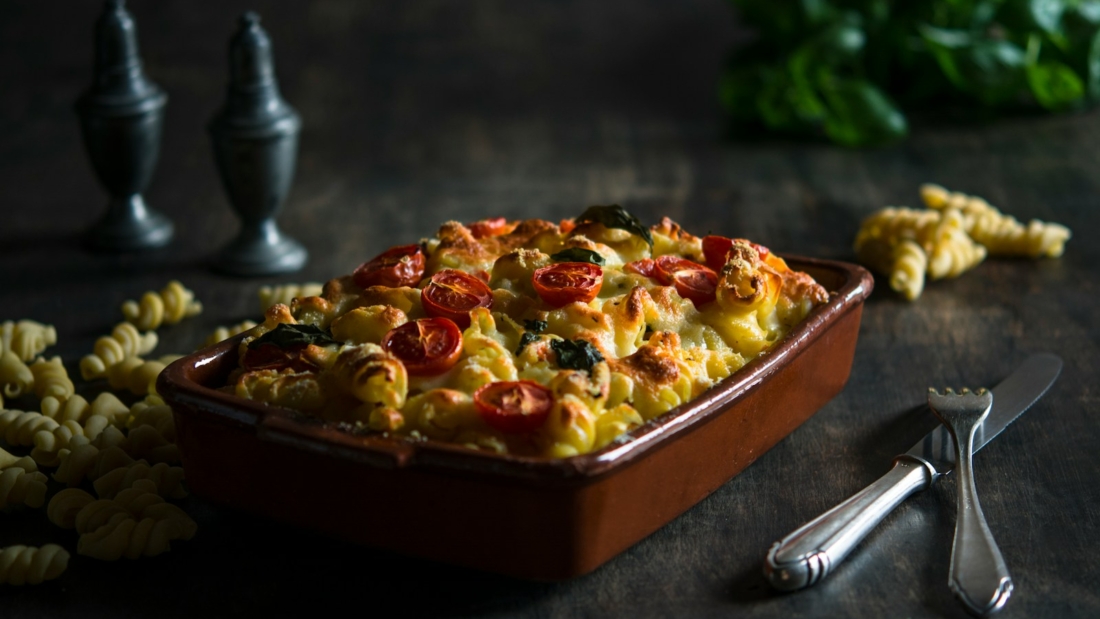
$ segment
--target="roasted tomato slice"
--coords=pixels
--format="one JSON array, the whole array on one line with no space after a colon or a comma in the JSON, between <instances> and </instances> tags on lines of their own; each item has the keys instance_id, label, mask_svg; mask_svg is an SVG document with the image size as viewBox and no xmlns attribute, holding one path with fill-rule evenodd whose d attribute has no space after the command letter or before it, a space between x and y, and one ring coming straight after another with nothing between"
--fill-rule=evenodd
<instances>
[{"instance_id":1,"label":"roasted tomato slice","mask_svg":"<svg viewBox=\"0 0 1100 619\"><path fill-rule=\"evenodd\" d=\"M603 271L598 265L580 262L564 262L537 269L533 275L533 286L544 302L553 307L561 307L573 302L587 303L593 300L601 289Z\"/></svg>"},{"instance_id":2,"label":"roasted tomato slice","mask_svg":"<svg viewBox=\"0 0 1100 619\"><path fill-rule=\"evenodd\" d=\"M304 344L291 346L284 348L274 344L264 344L254 348L248 348L241 361L241 366L248 371L269 369L278 370L289 369L294 372L301 372L315 370L317 366L305 359L301 358L301 354L308 345Z\"/></svg>"},{"instance_id":3,"label":"roasted tomato slice","mask_svg":"<svg viewBox=\"0 0 1100 619\"><path fill-rule=\"evenodd\" d=\"M647 258L627 263L624 267L624 271L638 274L655 279L657 278L657 270L655 260L651 258Z\"/></svg>"},{"instance_id":4,"label":"roasted tomato slice","mask_svg":"<svg viewBox=\"0 0 1100 619\"><path fill-rule=\"evenodd\" d=\"M715 299L718 278L716 273L706 266L677 256L666 255L656 258L657 280L664 285L673 285L682 298L690 299L697 307Z\"/></svg>"},{"instance_id":5,"label":"roasted tomato slice","mask_svg":"<svg viewBox=\"0 0 1100 619\"><path fill-rule=\"evenodd\" d=\"M353 273L353 280L359 287L366 288L372 286L387 286L391 287L416 286L423 277L425 266L425 257L423 251L419 245L413 244L394 247L359 266Z\"/></svg>"},{"instance_id":6,"label":"roasted tomato slice","mask_svg":"<svg viewBox=\"0 0 1100 619\"><path fill-rule=\"evenodd\" d=\"M735 240L726 237L714 235L708 235L702 239L702 246L707 266L716 271L720 271L725 264L728 253ZM768 247L743 239L736 239L736 241L747 243L757 251L761 260L766 260L770 253Z\"/></svg>"},{"instance_id":7,"label":"roasted tomato slice","mask_svg":"<svg viewBox=\"0 0 1100 619\"><path fill-rule=\"evenodd\" d=\"M476 239L498 236L510 232L514 227L503 217L496 217L478 221L469 225L472 236Z\"/></svg>"},{"instance_id":8,"label":"roasted tomato slice","mask_svg":"<svg viewBox=\"0 0 1100 619\"><path fill-rule=\"evenodd\" d=\"M382 341L382 347L402 361L409 375L416 376L429 376L441 374L455 365L461 356L462 346L462 333L454 322L447 318L426 318L406 323L389 331Z\"/></svg>"},{"instance_id":9,"label":"roasted tomato slice","mask_svg":"<svg viewBox=\"0 0 1100 619\"><path fill-rule=\"evenodd\" d=\"M483 386L474 392L474 402L482 418L489 426L506 433L521 433L530 432L541 427L546 420L553 405L553 393L547 388L532 381L522 380L520 381L503 381L490 383Z\"/></svg>"},{"instance_id":10,"label":"roasted tomato slice","mask_svg":"<svg viewBox=\"0 0 1100 619\"><path fill-rule=\"evenodd\" d=\"M462 329L469 327L470 323L469 312L479 307L492 307L492 291L486 283L467 273L452 269L444 269L433 275L429 283L422 291L421 296L422 304L426 313L431 316L449 318Z\"/></svg>"}]
</instances>

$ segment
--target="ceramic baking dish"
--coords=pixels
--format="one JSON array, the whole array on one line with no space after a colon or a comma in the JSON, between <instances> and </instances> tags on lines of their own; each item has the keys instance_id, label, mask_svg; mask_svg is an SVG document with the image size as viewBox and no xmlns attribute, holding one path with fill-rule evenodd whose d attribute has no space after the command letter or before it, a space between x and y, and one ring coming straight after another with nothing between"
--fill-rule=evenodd
<instances>
[{"instance_id":1,"label":"ceramic baking dish","mask_svg":"<svg viewBox=\"0 0 1100 619\"><path fill-rule=\"evenodd\" d=\"M192 354L170 365L159 377L157 390L173 408L189 489L209 500L380 548L524 578L556 581L589 572L678 516L732 478L807 419L842 389L851 369L863 302L873 288L870 273L854 264L788 256L790 267L808 272L832 293L829 303L816 309L776 346L698 398L651 421L599 451L560 460L490 454L451 444L354 435L295 412L216 391L236 364L236 338Z\"/></svg>"}]
</instances>

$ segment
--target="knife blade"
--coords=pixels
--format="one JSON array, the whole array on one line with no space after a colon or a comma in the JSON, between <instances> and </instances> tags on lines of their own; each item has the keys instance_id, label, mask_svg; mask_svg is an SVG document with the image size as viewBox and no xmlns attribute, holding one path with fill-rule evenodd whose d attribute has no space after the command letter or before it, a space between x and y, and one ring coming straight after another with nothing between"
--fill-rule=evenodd
<instances>
[{"instance_id":1,"label":"knife blade","mask_svg":"<svg viewBox=\"0 0 1100 619\"><path fill-rule=\"evenodd\" d=\"M782 591L794 591L813 585L829 574L883 518L909 496L930 486L939 478L951 472L955 466L955 455L951 436L946 427L939 425L915 444L911 449L895 458L893 468L885 475L855 495L773 544L765 560L764 573L771 585ZM1050 353L1032 355L1007 378L993 389L993 408L975 436L974 451L978 451L999 434L1009 424L1041 398L1058 377L1063 364L1061 358Z\"/></svg>"}]
</instances>

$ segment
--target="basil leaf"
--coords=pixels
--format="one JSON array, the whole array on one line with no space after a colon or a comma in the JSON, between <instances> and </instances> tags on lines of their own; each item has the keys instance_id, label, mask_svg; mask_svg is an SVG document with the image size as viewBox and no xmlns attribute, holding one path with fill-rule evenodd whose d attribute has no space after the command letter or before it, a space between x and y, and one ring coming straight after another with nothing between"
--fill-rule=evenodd
<instances>
[{"instance_id":1,"label":"basil leaf","mask_svg":"<svg viewBox=\"0 0 1100 619\"><path fill-rule=\"evenodd\" d=\"M605 262L603 256L594 251L576 247L571 247L556 253L549 257L556 262L584 262L602 266Z\"/></svg>"},{"instance_id":2,"label":"basil leaf","mask_svg":"<svg viewBox=\"0 0 1100 619\"><path fill-rule=\"evenodd\" d=\"M590 343L584 339L572 340L556 339L551 341L551 347L557 355L559 368L579 370L591 372L593 366L604 360L602 354Z\"/></svg>"},{"instance_id":3,"label":"basil leaf","mask_svg":"<svg viewBox=\"0 0 1100 619\"><path fill-rule=\"evenodd\" d=\"M642 238L652 248L653 240L650 230L641 224L639 220L619 205L607 205L605 206L591 206L575 220L577 224L592 222L599 223L608 228L625 230Z\"/></svg>"},{"instance_id":4,"label":"basil leaf","mask_svg":"<svg viewBox=\"0 0 1100 619\"><path fill-rule=\"evenodd\" d=\"M539 339L539 334L543 332L548 326L547 321L537 320L524 320L524 326L526 330L522 335L517 349L514 354L518 357L528 345Z\"/></svg>"},{"instance_id":5,"label":"basil leaf","mask_svg":"<svg viewBox=\"0 0 1100 619\"><path fill-rule=\"evenodd\" d=\"M1027 78L1032 92L1040 104L1048 110L1055 110L1066 109L1081 100L1085 94L1085 87L1081 80L1071 68L1059 62L1046 62L1032 65L1027 68Z\"/></svg>"},{"instance_id":6,"label":"basil leaf","mask_svg":"<svg viewBox=\"0 0 1100 619\"><path fill-rule=\"evenodd\" d=\"M889 99L877 88L865 80L837 78L825 74L821 82L830 113L824 124L825 133L837 143L852 146L882 144L904 137L909 130L905 117Z\"/></svg>"},{"instance_id":7,"label":"basil leaf","mask_svg":"<svg viewBox=\"0 0 1100 619\"><path fill-rule=\"evenodd\" d=\"M312 344L323 346L337 343L328 333L313 325L280 323L272 330L249 342L248 348L255 349L265 345L273 345L283 349L299 346L304 346Z\"/></svg>"}]
</instances>

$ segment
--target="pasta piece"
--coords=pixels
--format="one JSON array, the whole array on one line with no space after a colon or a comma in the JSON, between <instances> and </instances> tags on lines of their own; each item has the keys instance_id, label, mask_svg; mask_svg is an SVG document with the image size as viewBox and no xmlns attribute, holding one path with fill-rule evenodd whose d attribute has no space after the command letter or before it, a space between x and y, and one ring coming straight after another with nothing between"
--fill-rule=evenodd
<instances>
[{"instance_id":1,"label":"pasta piece","mask_svg":"<svg viewBox=\"0 0 1100 619\"><path fill-rule=\"evenodd\" d=\"M84 444L71 449L58 451L60 463L57 470L53 475L54 479L71 487L80 485L86 479L96 480L109 472L132 465L136 461L120 447L112 446L102 448L94 444Z\"/></svg>"},{"instance_id":2,"label":"pasta piece","mask_svg":"<svg viewBox=\"0 0 1100 619\"><path fill-rule=\"evenodd\" d=\"M114 389L126 389L137 395L147 395L155 393L155 383L157 378L167 365L180 357L177 356L164 356L157 360L145 360L138 357L130 357L107 369L108 384Z\"/></svg>"},{"instance_id":3,"label":"pasta piece","mask_svg":"<svg viewBox=\"0 0 1100 619\"><path fill-rule=\"evenodd\" d=\"M61 423L58 427L48 431L44 430L37 433L34 438L34 448L31 452L31 456L40 466L59 466L61 457L61 450L78 446L72 442L77 438L87 439L79 443L86 444L93 440L110 424L110 420L100 415L92 415L82 424L74 420L68 420Z\"/></svg>"},{"instance_id":4,"label":"pasta piece","mask_svg":"<svg viewBox=\"0 0 1100 619\"><path fill-rule=\"evenodd\" d=\"M102 498L113 498L121 491L132 486L138 480L149 480L156 484L157 492L160 496L177 499L185 497L187 493L182 484L184 477L184 468L171 466L166 463L160 463L150 466L144 462L139 461L127 467L119 468L109 472L98 478L93 484L98 495Z\"/></svg>"},{"instance_id":5,"label":"pasta piece","mask_svg":"<svg viewBox=\"0 0 1100 619\"><path fill-rule=\"evenodd\" d=\"M104 377L110 368L131 357L136 357L149 353L157 346L158 338L154 332L140 333L135 326L126 322L117 324L109 336L100 337L96 342L92 354L85 356L80 363L81 376L86 380Z\"/></svg>"},{"instance_id":6,"label":"pasta piece","mask_svg":"<svg viewBox=\"0 0 1100 619\"><path fill-rule=\"evenodd\" d=\"M1066 241L1071 237L1071 230L1060 224L1043 222L1036 219L1030 221L1026 226L1011 216L1005 214L982 198L948 190L938 185L926 184L920 187L921 198L929 208L940 210L957 207L963 214L966 233L977 242L986 247L991 255L1039 257L1058 257L1062 255Z\"/></svg>"},{"instance_id":7,"label":"pasta piece","mask_svg":"<svg viewBox=\"0 0 1100 619\"><path fill-rule=\"evenodd\" d=\"M0 474L0 510L20 503L33 508L41 507L45 501L47 477L43 473L35 471L28 471L22 468L14 467L5 468Z\"/></svg>"},{"instance_id":8,"label":"pasta piece","mask_svg":"<svg viewBox=\"0 0 1100 619\"><path fill-rule=\"evenodd\" d=\"M44 351L47 346L56 344L57 340L55 327L28 320L20 320L16 322L6 321L0 324L0 349L13 351L23 362L29 362Z\"/></svg>"},{"instance_id":9,"label":"pasta piece","mask_svg":"<svg viewBox=\"0 0 1100 619\"><path fill-rule=\"evenodd\" d=\"M165 438L170 443L176 443L176 430L172 408L165 404L150 405L144 402L139 402L132 407L131 412L125 423L126 428L131 430L140 426L151 426Z\"/></svg>"},{"instance_id":10,"label":"pasta piece","mask_svg":"<svg viewBox=\"0 0 1100 619\"><path fill-rule=\"evenodd\" d=\"M213 333L207 337L202 346L207 347L249 330L257 326L257 323L251 320L246 320L242 322L228 327L221 326L215 329Z\"/></svg>"},{"instance_id":11,"label":"pasta piece","mask_svg":"<svg viewBox=\"0 0 1100 619\"><path fill-rule=\"evenodd\" d=\"M192 539L198 526L183 510L166 502L156 494L157 485L148 479L137 479L131 487L123 490L112 500L103 499L89 503L79 510L74 520L74 526L81 536L78 542L78 553L103 560L116 560L124 556L133 559L142 556L153 556L168 551L171 541Z\"/></svg>"},{"instance_id":12,"label":"pasta piece","mask_svg":"<svg viewBox=\"0 0 1100 619\"><path fill-rule=\"evenodd\" d=\"M90 493L78 488L65 488L56 493L50 501L47 507L47 516L50 522L61 528L68 529L75 528L77 515L88 505L96 500Z\"/></svg>"},{"instance_id":13,"label":"pasta piece","mask_svg":"<svg viewBox=\"0 0 1100 619\"><path fill-rule=\"evenodd\" d=\"M6 442L10 445L26 446L28 447L33 445L35 435L42 430L50 431L59 426L58 422L37 412L27 412L16 410L5 410L0 413L0 432Z\"/></svg>"},{"instance_id":14,"label":"pasta piece","mask_svg":"<svg viewBox=\"0 0 1100 619\"><path fill-rule=\"evenodd\" d=\"M59 577L66 570L70 557L69 553L57 544L46 544L40 548L21 545L15 545L0 549L0 584L19 586L26 584L36 584Z\"/></svg>"},{"instance_id":15,"label":"pasta piece","mask_svg":"<svg viewBox=\"0 0 1100 619\"><path fill-rule=\"evenodd\" d=\"M176 445L170 442L158 431L153 426L143 425L132 429L121 446L127 454L136 459L143 459L156 463L164 462L169 463L178 463L180 459L179 449Z\"/></svg>"},{"instance_id":16,"label":"pasta piece","mask_svg":"<svg viewBox=\"0 0 1100 619\"><path fill-rule=\"evenodd\" d=\"M900 293L907 299L911 301L919 297L923 290L928 261L923 249L912 240L904 240L894 249L893 263L889 271L891 288Z\"/></svg>"},{"instance_id":17,"label":"pasta piece","mask_svg":"<svg viewBox=\"0 0 1100 619\"><path fill-rule=\"evenodd\" d=\"M274 286L263 286L259 289L260 311L265 312L271 307L279 303L289 306L294 299L320 295L323 287L321 283L312 282L300 284L286 284Z\"/></svg>"},{"instance_id":18,"label":"pasta piece","mask_svg":"<svg viewBox=\"0 0 1100 619\"><path fill-rule=\"evenodd\" d=\"M10 398L16 398L33 388L34 382L34 375L18 354L6 349L0 352L0 385L3 385L3 395Z\"/></svg>"},{"instance_id":19,"label":"pasta piece","mask_svg":"<svg viewBox=\"0 0 1100 619\"><path fill-rule=\"evenodd\" d=\"M194 299L194 293L185 287L178 281L172 280L158 293L151 291L145 293L141 298L140 303L132 300L125 302L122 306L122 311L127 321L133 324L142 330L155 330L163 324L170 325L175 324L187 317L198 315L202 310L202 303Z\"/></svg>"},{"instance_id":20,"label":"pasta piece","mask_svg":"<svg viewBox=\"0 0 1100 619\"><path fill-rule=\"evenodd\" d=\"M55 355L52 359L39 358L28 367L34 377L34 392L39 399L50 397L57 401L66 401L74 395L75 388L60 357Z\"/></svg>"},{"instance_id":21,"label":"pasta piece","mask_svg":"<svg viewBox=\"0 0 1100 619\"><path fill-rule=\"evenodd\" d=\"M104 417L112 422L119 417L125 417L129 412L129 408L111 392L102 392L90 404L83 396L75 395L65 401L61 402L50 396L43 398L41 405L43 415L54 419L60 423L71 420L82 423L90 417L96 415Z\"/></svg>"}]
</instances>

